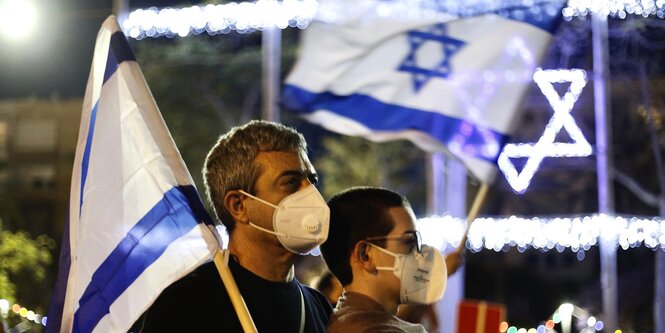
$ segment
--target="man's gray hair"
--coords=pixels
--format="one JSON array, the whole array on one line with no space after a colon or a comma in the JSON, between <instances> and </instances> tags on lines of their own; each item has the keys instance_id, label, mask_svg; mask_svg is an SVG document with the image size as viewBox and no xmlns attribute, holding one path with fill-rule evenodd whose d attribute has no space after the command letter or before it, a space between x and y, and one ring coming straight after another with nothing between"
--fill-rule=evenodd
<instances>
[{"instance_id":1,"label":"man's gray hair","mask_svg":"<svg viewBox=\"0 0 665 333\"><path fill-rule=\"evenodd\" d=\"M251 194L255 194L255 184L261 172L259 166L254 163L257 156L260 152L270 152L274 151L287 152L293 152L299 154L306 154L306 142L303 136L294 129L278 123L254 120L244 125L232 128L229 132L221 136L208 154L203 169L203 175L206 192L209 201L213 207L217 217L225 226L230 235L235 227L235 222L224 204L224 197L228 191L241 189Z\"/></svg>"}]
</instances>

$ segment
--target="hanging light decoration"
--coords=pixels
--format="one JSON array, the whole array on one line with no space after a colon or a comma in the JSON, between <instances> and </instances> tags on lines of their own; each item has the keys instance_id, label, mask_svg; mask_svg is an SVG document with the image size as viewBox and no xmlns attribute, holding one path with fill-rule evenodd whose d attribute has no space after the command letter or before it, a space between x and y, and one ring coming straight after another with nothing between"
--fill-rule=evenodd
<instances>
[{"instance_id":1,"label":"hanging light decoration","mask_svg":"<svg viewBox=\"0 0 665 333\"><path fill-rule=\"evenodd\" d=\"M546 251L554 249L560 252L569 249L575 252L585 251L602 241L610 242L623 249L631 248L643 245L649 248L665 250L665 221L659 218L649 218L600 215L569 217L542 217L526 218L513 216L506 218L479 218L474 221L469 231L466 247L475 252L485 249L499 252L515 246L521 252L531 248ZM465 230L466 220L447 216L420 218L417 225L423 237L423 242L442 249L458 246Z\"/></svg>"},{"instance_id":2,"label":"hanging light decoration","mask_svg":"<svg viewBox=\"0 0 665 333\"><path fill-rule=\"evenodd\" d=\"M613 17L613 18L624 19L629 15L638 15L644 17L652 17L665 18L665 1L659 0L607 0L603 1L587 0L569 0L567 5L562 11L564 19L570 20L574 17L585 17L588 15L595 14Z\"/></svg>"},{"instance_id":3,"label":"hanging light decoration","mask_svg":"<svg viewBox=\"0 0 665 333\"><path fill-rule=\"evenodd\" d=\"M205 32L211 35L227 33L231 31L246 33L262 30L267 27L277 27L283 29L289 27L306 28L317 10L317 0L290 0L278 1L260 0L255 2L230 3L214 5L194 6L183 8L165 8L159 9L155 7L133 10L121 24L126 34L131 38L140 39L147 37L167 37L197 35Z\"/></svg>"}]
</instances>

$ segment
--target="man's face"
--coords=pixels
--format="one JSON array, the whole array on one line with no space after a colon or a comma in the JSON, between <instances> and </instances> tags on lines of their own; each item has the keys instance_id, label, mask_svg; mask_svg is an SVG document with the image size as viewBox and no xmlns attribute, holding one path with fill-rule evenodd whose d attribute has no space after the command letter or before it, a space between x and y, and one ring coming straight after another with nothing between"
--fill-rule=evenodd
<instances>
[{"instance_id":1,"label":"man's face","mask_svg":"<svg viewBox=\"0 0 665 333\"><path fill-rule=\"evenodd\" d=\"M403 207L392 207L387 210L394 223L394 228L388 235L389 239L385 240L385 246L384 248L396 254L406 254L410 253L416 244L412 232L416 230L415 225L415 216L411 208L406 209ZM399 299L400 281L391 271L382 271L388 292L393 293L397 299ZM382 252L377 251L377 261L374 265L381 266L393 267L395 262L395 258Z\"/></svg>"},{"instance_id":2,"label":"man's face","mask_svg":"<svg viewBox=\"0 0 665 333\"><path fill-rule=\"evenodd\" d=\"M261 171L255 185L256 196L276 205L287 196L300 190L311 184L310 179L314 182L316 175L313 167L306 155L293 152L260 152L256 157L255 162L259 167ZM248 205L248 213L251 222L269 230L273 230L272 220L274 208L268 206L255 200L245 200L245 204ZM273 236L269 236L273 239L278 240Z\"/></svg>"}]
</instances>

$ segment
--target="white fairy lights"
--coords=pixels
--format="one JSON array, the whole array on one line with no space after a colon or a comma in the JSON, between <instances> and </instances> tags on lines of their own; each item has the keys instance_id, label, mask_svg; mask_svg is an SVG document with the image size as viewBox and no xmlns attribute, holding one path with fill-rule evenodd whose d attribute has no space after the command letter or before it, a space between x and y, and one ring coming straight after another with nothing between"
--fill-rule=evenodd
<instances>
[{"instance_id":1,"label":"white fairy lights","mask_svg":"<svg viewBox=\"0 0 665 333\"><path fill-rule=\"evenodd\" d=\"M486 249L498 252L514 246L521 252L531 248L547 251L553 249L562 252L566 247L575 252L587 250L601 241L607 241L626 249L643 245L649 248L665 250L665 220L658 218L649 218L600 215L573 217L535 218L525 218L513 216L506 218L480 218L475 220L471 226L466 247L475 252ZM421 218L417 224L423 238L423 242L441 249L458 246L465 229L465 220L448 216Z\"/></svg>"},{"instance_id":2,"label":"white fairy lights","mask_svg":"<svg viewBox=\"0 0 665 333\"><path fill-rule=\"evenodd\" d=\"M185 36L206 32L211 35L233 31L247 33L273 26L281 28L296 27L303 29L307 27L319 8L319 2L315 0L259 0L255 2L245 2L178 8L159 8L138 9L130 13L122 25L126 34L132 38ZM461 3L456 0L412 0L410 1L383 1L378 3L375 14L380 16L415 17L437 15L442 14L465 17L488 13L519 17L529 16L537 19L543 16L550 16L557 13L563 1L559 0L544 1L522 0L472 0ZM587 17L591 12L622 19L630 15L665 18L665 0L569 0L567 5L562 11L564 19L570 20L574 17ZM370 5L361 1L352 6L328 2L318 15L324 20L345 19L349 10L357 11Z\"/></svg>"},{"instance_id":3,"label":"white fairy lights","mask_svg":"<svg viewBox=\"0 0 665 333\"><path fill-rule=\"evenodd\" d=\"M608 0L604 1L590 0L569 0L567 5L562 12L564 19L569 20L575 17L585 17L591 14L598 14L620 19L624 19L629 15L638 15L646 18L650 16L665 19L665 1L661 0Z\"/></svg>"},{"instance_id":4,"label":"white fairy lights","mask_svg":"<svg viewBox=\"0 0 665 333\"><path fill-rule=\"evenodd\" d=\"M234 31L245 33L261 30L267 27L277 27L282 29L290 27L306 28L316 12L318 3L314 0L288 0L280 1L260 0L255 2L247 2L200 6L194 6L183 8L167 8L159 9L155 7L133 10L122 23L123 29L128 36L137 39L165 36L169 37L178 36L185 37L191 34L199 34L206 32L212 35Z\"/></svg>"},{"instance_id":5,"label":"white fairy lights","mask_svg":"<svg viewBox=\"0 0 665 333\"><path fill-rule=\"evenodd\" d=\"M503 1L473 0L461 4L456 0L425 0L395 1L354 1L351 5L342 1L331 1L321 4L315 0L259 0L255 2L245 2L178 8L159 8L138 9L131 12L121 25L127 36L137 39L148 37L170 37L179 36L184 37L205 32L212 35L234 31L241 33L249 33L272 26L283 29L289 27L306 28L316 13L320 19L329 22L344 21L349 15L349 11L372 13L380 17L409 18L420 18L443 15L465 17L492 12L501 15L513 14L519 17L529 16L538 19L557 14L562 0L543 1L535 3L529 0L507 0Z\"/></svg>"},{"instance_id":6,"label":"white fairy lights","mask_svg":"<svg viewBox=\"0 0 665 333\"><path fill-rule=\"evenodd\" d=\"M536 143L506 144L498 159L498 165L512 188L519 193L524 193L545 157L583 157L592 154L592 148L577 125L570 113L574 105L586 84L586 72L580 69L560 70L543 70L539 69L534 73L533 78L550 104L554 112L542 135ZM563 143L555 142L556 136L562 129L566 130L572 140L572 143ZM554 83L571 83L567 91L561 98L554 88ZM510 158L528 158L521 172L518 173Z\"/></svg>"}]
</instances>

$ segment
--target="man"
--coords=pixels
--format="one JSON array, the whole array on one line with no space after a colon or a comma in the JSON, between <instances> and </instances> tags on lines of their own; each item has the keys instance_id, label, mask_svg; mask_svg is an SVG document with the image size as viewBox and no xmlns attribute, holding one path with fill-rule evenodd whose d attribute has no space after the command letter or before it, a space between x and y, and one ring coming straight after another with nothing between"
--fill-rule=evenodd
<instances>
[{"instance_id":1,"label":"man","mask_svg":"<svg viewBox=\"0 0 665 333\"><path fill-rule=\"evenodd\" d=\"M306 253L324 241L327 237L329 212L325 202L313 186L318 178L306 154L306 143L301 134L292 129L279 124L261 121L253 121L243 126L234 128L220 138L208 154L203 172L207 194L217 217L225 226L229 234L230 270L259 332L324 332L332 308L325 297L316 291L303 285L294 278L293 264L299 254ZM142 332L242 332L241 325L214 263L209 262L167 288L146 313Z\"/></svg>"},{"instance_id":2,"label":"man","mask_svg":"<svg viewBox=\"0 0 665 333\"><path fill-rule=\"evenodd\" d=\"M438 250L420 244L420 237L415 228L415 216L407 200L399 194L381 188L360 187L350 189L334 196L328 203L332 215L328 240L321 248L326 263L342 284L344 291L338 302L329 323L328 332L425 332L422 325L409 323L396 317L398 306L403 303L430 304L442 297L446 279L446 266L443 258Z\"/></svg>"}]
</instances>

